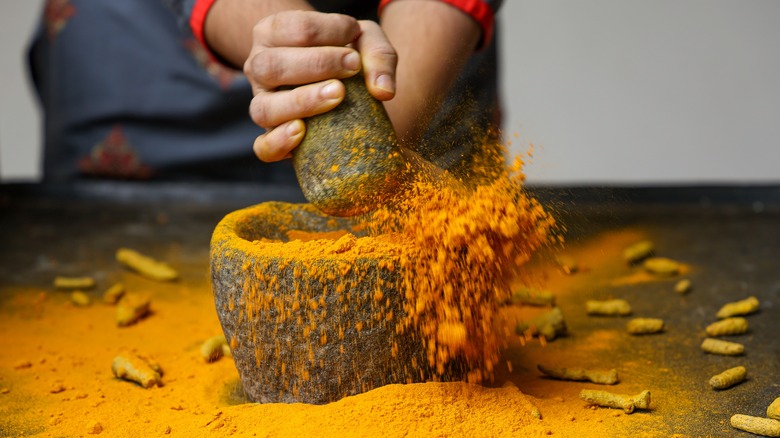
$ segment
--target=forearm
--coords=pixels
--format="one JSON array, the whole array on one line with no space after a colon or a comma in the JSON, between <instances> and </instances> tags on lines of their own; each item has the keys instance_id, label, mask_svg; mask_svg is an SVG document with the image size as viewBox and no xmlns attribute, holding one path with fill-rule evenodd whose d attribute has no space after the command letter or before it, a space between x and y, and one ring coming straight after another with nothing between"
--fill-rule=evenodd
<instances>
[{"instance_id":1,"label":"forearm","mask_svg":"<svg viewBox=\"0 0 780 438\"><path fill-rule=\"evenodd\" d=\"M384 103L401 141L412 146L421 137L471 55L477 47L481 34L481 28L475 20L461 11L445 3L427 0L396 0L384 8L381 18L382 28L398 53L398 62L396 74L397 89L395 98Z\"/></svg>"},{"instance_id":2,"label":"forearm","mask_svg":"<svg viewBox=\"0 0 780 438\"><path fill-rule=\"evenodd\" d=\"M275 13L287 10L315 10L306 0L219 0L214 2L206 18L204 28L204 37L210 49L224 60L240 70L249 55L252 47L252 31L255 25L264 18Z\"/></svg>"}]
</instances>

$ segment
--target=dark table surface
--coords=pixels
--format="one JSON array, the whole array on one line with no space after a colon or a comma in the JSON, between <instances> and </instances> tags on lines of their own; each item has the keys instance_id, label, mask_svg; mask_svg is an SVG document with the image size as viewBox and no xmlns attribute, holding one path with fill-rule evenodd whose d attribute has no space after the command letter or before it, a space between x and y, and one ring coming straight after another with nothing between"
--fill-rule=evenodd
<instances>
[{"instance_id":1,"label":"dark table surface","mask_svg":"<svg viewBox=\"0 0 780 438\"><path fill-rule=\"evenodd\" d=\"M762 415L769 402L780 395L780 191L780 186L714 186L710 187L572 188L531 187L531 191L555 212L567 228L566 240L575 247L598 235L629 227L643 230L667 256L696 266L691 275L696 291L680 299L645 299L658 285L638 284L617 288L622 297L641 304L634 306L642 313L662 314L678 328L652 340L658 347L649 353L648 361L686 377L702 392L694 411L687 414L659 408L656 418L647 425L662 436L680 432L692 436L725 436L738 433L727 427L731 413ZM182 275L201 276L207 264L209 239L214 226L228 211L269 200L303 202L300 190L294 187L272 187L248 184L158 184L87 182L67 185L20 184L0 186L0 303L8 298L3 292L10 286L50 286L54 275L77 275L88 264L92 272L100 272L101 263L113 264L113 251L130 241L137 250L153 253L161 246L176 245L181 256ZM750 317L751 332L738 338L749 350L742 359L703 355L698 348L705 327L722 304L753 294L761 300L761 313ZM705 383L713 373L740 362L749 368L749 381L723 393L710 390ZM673 398L677 378L665 383L651 370L636 379L659 387L660 393ZM566 311L583 305L584 301L598 292L585 292L560 305ZM633 339L612 355L615 361L630 360ZM576 335L558 344L563 349ZM577 327L582 320L572 317L572 326ZM528 393L541 398L532 385ZM581 333L596 329L583 327Z\"/></svg>"}]
</instances>

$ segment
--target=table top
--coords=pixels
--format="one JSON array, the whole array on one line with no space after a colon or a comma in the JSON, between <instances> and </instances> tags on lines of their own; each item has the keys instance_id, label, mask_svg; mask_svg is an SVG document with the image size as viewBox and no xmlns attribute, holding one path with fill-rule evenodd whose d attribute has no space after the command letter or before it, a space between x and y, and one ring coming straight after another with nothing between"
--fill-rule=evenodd
<instances>
[{"instance_id":1,"label":"table top","mask_svg":"<svg viewBox=\"0 0 780 438\"><path fill-rule=\"evenodd\" d=\"M763 416L766 407L780 392L780 186L714 186L710 187L533 187L529 190L546 204L566 227L566 254L576 258L583 269L573 276L549 273L549 288L555 292L569 327L569 335L544 346L512 343L504 356L513 363L513 371L500 371L496 385L507 379L545 405L556 397L575 397L580 388L589 388L631 393L647 388L654 392L654 410L636 415L638 428L665 436L677 433L695 436L730 434L728 419L735 412ZM92 272L97 279L112 265L115 248L128 245L149 254L170 254L174 247L182 277L204 281L208 266L208 247L212 229L226 213L242 207L270 200L301 202L305 201L296 187L271 187L248 184L207 184L82 183L70 185L2 185L0 189L0 306L8 297L5 291L14 286L50 287L53 276ZM706 325L715 320L715 312L725 303L754 295L761 301L761 311L749 317L750 333L726 338L746 345L747 353L740 358L706 355L699 348ZM654 241L658 254L684 262L690 269L686 276L695 284L692 292L682 296L671 291L675 280L639 281L637 268L620 265L614 248L644 238ZM621 297L632 303L635 316L663 317L668 329L662 334L637 338L624 333L625 318L589 318L583 311L586 299ZM540 379L534 364L551 360L566 363L590 363L625 371L619 388ZM748 381L728 390L716 392L707 386L708 377L738 364L748 367ZM593 351L587 344L607 332L611 347ZM679 397L680 403L695 401L684 409L671 409Z\"/></svg>"}]
</instances>

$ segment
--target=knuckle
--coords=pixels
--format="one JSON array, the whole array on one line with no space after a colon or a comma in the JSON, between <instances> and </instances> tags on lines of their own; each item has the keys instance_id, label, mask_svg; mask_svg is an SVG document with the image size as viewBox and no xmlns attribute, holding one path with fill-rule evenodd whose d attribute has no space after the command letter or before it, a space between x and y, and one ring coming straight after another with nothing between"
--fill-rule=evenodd
<instances>
[{"instance_id":1,"label":"knuckle","mask_svg":"<svg viewBox=\"0 0 780 438\"><path fill-rule=\"evenodd\" d=\"M367 31L375 31L381 29L381 27L378 22L376 22L372 20L361 20L356 23L358 23L360 27Z\"/></svg>"},{"instance_id":2,"label":"knuckle","mask_svg":"<svg viewBox=\"0 0 780 438\"><path fill-rule=\"evenodd\" d=\"M268 36L273 29L274 24L275 16L271 15L263 18L257 22L255 24L252 29L252 33L253 41L256 44L266 45L267 43Z\"/></svg>"},{"instance_id":3,"label":"knuckle","mask_svg":"<svg viewBox=\"0 0 780 438\"><path fill-rule=\"evenodd\" d=\"M263 140L259 145L258 152L258 156L262 161L269 162L279 161L285 156L285 139L280 133L275 130L267 132L264 136Z\"/></svg>"},{"instance_id":4,"label":"knuckle","mask_svg":"<svg viewBox=\"0 0 780 438\"><path fill-rule=\"evenodd\" d=\"M252 59L250 65L250 71L247 75L259 83L270 87L277 86L283 72L282 67L274 55L272 50L264 50L255 54Z\"/></svg>"},{"instance_id":5,"label":"knuckle","mask_svg":"<svg viewBox=\"0 0 780 438\"><path fill-rule=\"evenodd\" d=\"M338 21L338 26L342 29L347 33L351 35L357 36L361 32L360 25L359 21L353 17L348 15L340 14L332 14ZM379 26L378 24L370 20L369 20L377 26Z\"/></svg>"},{"instance_id":6,"label":"knuckle","mask_svg":"<svg viewBox=\"0 0 780 438\"><path fill-rule=\"evenodd\" d=\"M303 114L307 114L311 112L317 105L317 101L315 97L316 90L314 93L311 89L302 87L296 90L296 92L292 94L295 107L299 109L299 112Z\"/></svg>"},{"instance_id":7,"label":"knuckle","mask_svg":"<svg viewBox=\"0 0 780 438\"><path fill-rule=\"evenodd\" d=\"M252 34L255 40L257 40L263 37L265 33L264 30L267 25L269 21L269 17L264 17L255 23L252 28Z\"/></svg>"},{"instance_id":8,"label":"knuckle","mask_svg":"<svg viewBox=\"0 0 780 438\"><path fill-rule=\"evenodd\" d=\"M268 111L265 105L264 99L259 95L253 98L250 103L250 116L253 122L259 126L266 129L270 128L269 117Z\"/></svg>"},{"instance_id":9,"label":"knuckle","mask_svg":"<svg viewBox=\"0 0 780 438\"><path fill-rule=\"evenodd\" d=\"M331 55L325 51L318 50L310 57L308 65L309 71L321 74L340 70L340 63L337 57L328 55Z\"/></svg>"},{"instance_id":10,"label":"knuckle","mask_svg":"<svg viewBox=\"0 0 780 438\"><path fill-rule=\"evenodd\" d=\"M312 45L319 33L319 24L311 14L300 11L287 11L273 15L272 30L276 35L284 35L287 45L303 47Z\"/></svg>"},{"instance_id":11,"label":"knuckle","mask_svg":"<svg viewBox=\"0 0 780 438\"><path fill-rule=\"evenodd\" d=\"M313 45L317 40L319 33L319 29L311 23L311 21L307 19L295 21L289 29L290 34L290 45L304 47Z\"/></svg>"},{"instance_id":12,"label":"knuckle","mask_svg":"<svg viewBox=\"0 0 780 438\"><path fill-rule=\"evenodd\" d=\"M253 148L255 154L260 161L268 162L267 156L267 152L266 141L268 134L267 132L257 137L254 143Z\"/></svg>"},{"instance_id":13,"label":"knuckle","mask_svg":"<svg viewBox=\"0 0 780 438\"><path fill-rule=\"evenodd\" d=\"M398 57L396 52L392 46L388 44L384 43L380 43L375 45L368 49L368 55L372 57L382 58L396 62Z\"/></svg>"},{"instance_id":14,"label":"knuckle","mask_svg":"<svg viewBox=\"0 0 780 438\"><path fill-rule=\"evenodd\" d=\"M258 155L261 161L270 163L275 161L272 151L269 150L269 146L266 142L262 142L259 148Z\"/></svg>"}]
</instances>

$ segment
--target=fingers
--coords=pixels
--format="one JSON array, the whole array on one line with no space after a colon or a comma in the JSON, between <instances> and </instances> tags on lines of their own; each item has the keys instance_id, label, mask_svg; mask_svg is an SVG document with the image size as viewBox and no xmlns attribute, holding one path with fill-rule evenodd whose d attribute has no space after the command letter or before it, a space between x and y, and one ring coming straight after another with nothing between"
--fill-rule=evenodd
<instances>
[{"instance_id":1,"label":"fingers","mask_svg":"<svg viewBox=\"0 0 780 438\"><path fill-rule=\"evenodd\" d=\"M361 56L367 88L374 97L380 100L388 100L394 97L396 88L395 81L395 74L398 58L395 50L378 24L372 21L358 21L362 32L359 38L355 41L354 46Z\"/></svg>"},{"instance_id":2,"label":"fingers","mask_svg":"<svg viewBox=\"0 0 780 438\"><path fill-rule=\"evenodd\" d=\"M270 129L290 120L305 118L326 112L334 108L344 99L345 91L343 83L336 79L318 83L300 86L294 89L271 92L262 92L257 94L250 103L250 116L255 123L263 128Z\"/></svg>"},{"instance_id":3,"label":"fingers","mask_svg":"<svg viewBox=\"0 0 780 438\"><path fill-rule=\"evenodd\" d=\"M347 46L360 35L361 29L354 18L338 14L328 14L306 11L286 11L269 16L257 23L253 31L254 42L252 52L244 65L244 71L252 86L255 97L250 106L250 113L255 123L269 130L289 120L304 118L325 112L337 106L344 98L343 84L327 79L342 79L355 75L361 68L360 54L354 49ZM293 90L279 90L280 87L301 85Z\"/></svg>"},{"instance_id":4,"label":"fingers","mask_svg":"<svg viewBox=\"0 0 780 438\"><path fill-rule=\"evenodd\" d=\"M353 49L346 47L339 47L328 46L324 47L311 47L307 48L293 47L270 48L257 52L247 61L246 72L255 86L255 92L274 89L281 86L307 84L333 78L343 79L354 75L360 70L361 64L360 54Z\"/></svg>"},{"instance_id":5,"label":"fingers","mask_svg":"<svg viewBox=\"0 0 780 438\"><path fill-rule=\"evenodd\" d=\"M304 47L327 46L344 46L352 42L360 35L361 29L356 19L345 15L323 13L311 11L285 11L267 17L259 22L253 29L254 43L269 47Z\"/></svg>"},{"instance_id":6,"label":"fingers","mask_svg":"<svg viewBox=\"0 0 780 438\"><path fill-rule=\"evenodd\" d=\"M250 105L250 116L255 123L266 129L266 133L256 138L253 146L254 152L260 160L270 162L290 157L293 149L299 145L306 128L302 119L330 111L343 101L345 94L344 84L337 80L353 76L363 69L368 90L376 99L389 100L395 95L395 70L397 62L397 54L376 22L358 21L349 16L306 11L284 11L269 16L258 22L253 29L253 44L251 52L244 65L244 70L255 95Z\"/></svg>"},{"instance_id":7,"label":"fingers","mask_svg":"<svg viewBox=\"0 0 780 438\"><path fill-rule=\"evenodd\" d=\"M305 134L305 126L303 120L297 119L288 122L275 128L256 138L253 147L254 153L261 161L268 162L279 161L290 157L293 149L299 145Z\"/></svg>"},{"instance_id":8,"label":"fingers","mask_svg":"<svg viewBox=\"0 0 780 438\"><path fill-rule=\"evenodd\" d=\"M337 80L330 80L323 82L301 86L291 90L278 91L269 93L261 93L255 96L250 105L250 114L254 122L260 126L266 128L266 133L256 138L253 147L254 153L261 161L270 162L282 160L291 156L291 151L300 144L305 132L305 123L300 119L329 111L338 105L343 99L345 95L344 84Z\"/></svg>"}]
</instances>

